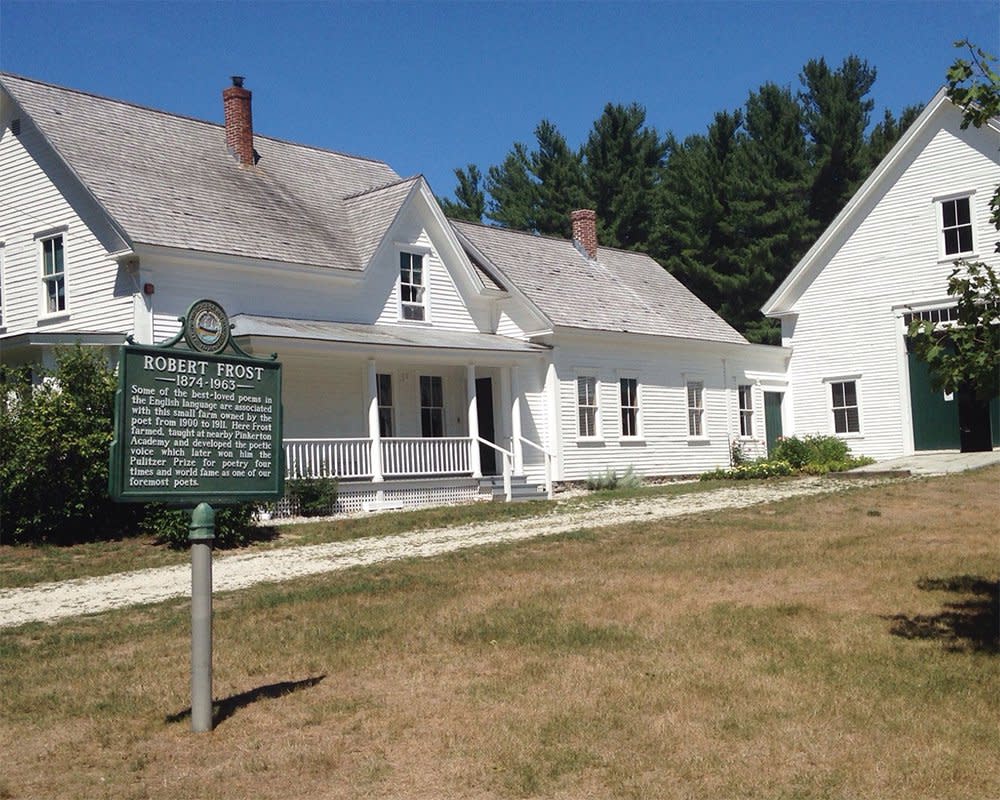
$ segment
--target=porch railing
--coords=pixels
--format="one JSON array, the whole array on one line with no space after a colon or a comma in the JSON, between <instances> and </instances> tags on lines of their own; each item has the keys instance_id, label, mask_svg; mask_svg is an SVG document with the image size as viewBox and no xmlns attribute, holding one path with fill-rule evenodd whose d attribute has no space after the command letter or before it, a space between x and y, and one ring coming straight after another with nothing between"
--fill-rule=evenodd
<instances>
[{"instance_id":1,"label":"porch railing","mask_svg":"<svg viewBox=\"0 0 1000 800\"><path fill-rule=\"evenodd\" d=\"M553 499L554 493L553 491L552 466L553 457L549 451L537 443L520 435L519 439L522 444L526 444L543 454L545 466L545 485L547 497L549 500Z\"/></svg>"},{"instance_id":2,"label":"porch railing","mask_svg":"<svg viewBox=\"0 0 1000 800\"><path fill-rule=\"evenodd\" d=\"M470 437L446 437L430 438L408 437L381 438L382 471L385 476L420 475L464 474L471 473L470 458Z\"/></svg>"},{"instance_id":3,"label":"porch railing","mask_svg":"<svg viewBox=\"0 0 1000 800\"><path fill-rule=\"evenodd\" d=\"M322 477L343 478L363 478L372 476L371 463L371 440L367 438L339 439L284 439L286 474L289 478L305 477L312 478Z\"/></svg>"}]
</instances>

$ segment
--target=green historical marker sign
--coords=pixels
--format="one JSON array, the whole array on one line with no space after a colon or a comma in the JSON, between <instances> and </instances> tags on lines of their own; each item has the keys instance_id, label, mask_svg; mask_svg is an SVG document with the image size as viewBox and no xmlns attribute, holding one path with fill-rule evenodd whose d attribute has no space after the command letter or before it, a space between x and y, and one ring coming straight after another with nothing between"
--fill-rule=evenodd
<instances>
[{"instance_id":1,"label":"green historical marker sign","mask_svg":"<svg viewBox=\"0 0 1000 800\"><path fill-rule=\"evenodd\" d=\"M115 410L115 437L111 450L109 487L112 498L122 502L161 502L189 507L201 502L221 504L253 500L277 500L283 495L281 366L277 361L220 354L226 348L238 349L230 340L228 316L214 301L200 300L189 309L181 335L162 346L124 345L119 352L119 382ZM174 347L183 337L192 349Z\"/></svg>"}]
</instances>

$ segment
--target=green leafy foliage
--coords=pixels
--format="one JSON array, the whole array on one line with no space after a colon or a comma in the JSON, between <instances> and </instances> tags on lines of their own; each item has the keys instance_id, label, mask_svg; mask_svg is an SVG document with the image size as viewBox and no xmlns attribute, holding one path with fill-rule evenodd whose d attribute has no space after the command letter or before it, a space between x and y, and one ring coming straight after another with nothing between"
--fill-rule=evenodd
<instances>
[{"instance_id":1,"label":"green leafy foliage","mask_svg":"<svg viewBox=\"0 0 1000 800\"><path fill-rule=\"evenodd\" d=\"M299 478L286 481L286 496L291 500L301 516L308 517L327 516L332 514L338 495L338 485L336 480L331 478Z\"/></svg>"},{"instance_id":2,"label":"green leafy foliage","mask_svg":"<svg viewBox=\"0 0 1000 800\"><path fill-rule=\"evenodd\" d=\"M745 463L731 468L721 468L703 473L700 477L700 481L721 480L735 480L766 479L793 475L795 471L787 462L779 460L762 461Z\"/></svg>"},{"instance_id":3,"label":"green leafy foliage","mask_svg":"<svg viewBox=\"0 0 1000 800\"><path fill-rule=\"evenodd\" d=\"M766 459L752 461L747 459L737 447L733 447L733 468L713 470L702 474L700 480L735 479L760 479L785 476L801 473L814 475L844 471L873 462L872 458L852 456L846 442L836 436L824 435L813 435L801 437L780 437Z\"/></svg>"},{"instance_id":4,"label":"green leafy foliage","mask_svg":"<svg viewBox=\"0 0 1000 800\"><path fill-rule=\"evenodd\" d=\"M55 351L56 367L52 370L0 366L0 485L3 491L0 506L4 542L45 542L58 544L116 538L128 532L142 510L113 503L108 495L108 454L113 431L113 408L116 380L100 350L77 346Z\"/></svg>"},{"instance_id":5,"label":"green leafy foliage","mask_svg":"<svg viewBox=\"0 0 1000 800\"><path fill-rule=\"evenodd\" d=\"M947 75L947 90L949 98L963 109L963 129L970 125L979 128L1000 116L1000 75L995 68L997 58L966 40L955 42L956 47L968 49L971 60L958 58L949 69ZM991 221L996 229L1000 232L1000 184L991 199ZM995 245L995 252L1000 253L1000 240Z\"/></svg>"},{"instance_id":6,"label":"green leafy foliage","mask_svg":"<svg viewBox=\"0 0 1000 800\"><path fill-rule=\"evenodd\" d=\"M246 546L254 539L257 506L252 503L243 503L235 505L215 508L215 533L214 546L224 549ZM174 509L158 504L152 504L146 507L146 513L139 527L142 532L156 537L158 541L174 549L186 549L189 545L189 528L191 520L191 511Z\"/></svg>"},{"instance_id":7,"label":"green leafy foliage","mask_svg":"<svg viewBox=\"0 0 1000 800\"><path fill-rule=\"evenodd\" d=\"M948 295L956 300L957 320L946 328L938 328L932 321L913 319L908 330L910 345L919 358L928 364L932 385L947 392L972 390L979 401L987 403L1000 392L1000 283L994 270L984 262L967 262L956 265L948 281Z\"/></svg>"}]
</instances>

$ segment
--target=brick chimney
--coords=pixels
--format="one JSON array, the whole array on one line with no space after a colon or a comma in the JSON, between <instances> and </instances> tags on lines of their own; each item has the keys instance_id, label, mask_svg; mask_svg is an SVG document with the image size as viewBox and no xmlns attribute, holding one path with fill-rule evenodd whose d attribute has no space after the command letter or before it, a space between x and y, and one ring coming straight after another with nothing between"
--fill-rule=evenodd
<instances>
[{"instance_id":1,"label":"brick chimney","mask_svg":"<svg viewBox=\"0 0 1000 800\"><path fill-rule=\"evenodd\" d=\"M588 209L579 209L571 212L572 228L572 234L574 242L587 256L591 260L596 260L598 243L596 229L596 211Z\"/></svg>"},{"instance_id":2,"label":"brick chimney","mask_svg":"<svg viewBox=\"0 0 1000 800\"><path fill-rule=\"evenodd\" d=\"M252 166L255 162L254 155L251 98L251 92L243 87L244 78L240 76L232 76L232 86L227 88L223 92L226 144L228 149L242 166Z\"/></svg>"}]
</instances>

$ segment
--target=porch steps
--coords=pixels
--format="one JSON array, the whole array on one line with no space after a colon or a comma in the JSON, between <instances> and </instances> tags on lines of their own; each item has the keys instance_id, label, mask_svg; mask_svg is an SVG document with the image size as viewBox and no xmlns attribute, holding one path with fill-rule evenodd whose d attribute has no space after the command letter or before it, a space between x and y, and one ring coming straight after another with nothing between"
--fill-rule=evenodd
<instances>
[{"instance_id":1,"label":"porch steps","mask_svg":"<svg viewBox=\"0 0 1000 800\"><path fill-rule=\"evenodd\" d=\"M528 483L526 476L511 476L511 502L524 502L532 500L542 500L547 499L544 484ZM480 479L480 494L491 496L494 502L501 502L505 500L503 480L501 475L487 476Z\"/></svg>"}]
</instances>

